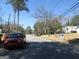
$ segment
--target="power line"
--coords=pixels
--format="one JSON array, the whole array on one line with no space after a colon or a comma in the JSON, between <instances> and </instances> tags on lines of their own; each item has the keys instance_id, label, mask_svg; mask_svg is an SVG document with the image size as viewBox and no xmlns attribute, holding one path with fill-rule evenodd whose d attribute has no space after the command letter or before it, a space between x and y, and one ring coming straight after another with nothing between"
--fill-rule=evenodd
<instances>
[{"instance_id":1,"label":"power line","mask_svg":"<svg viewBox=\"0 0 79 59\"><path fill-rule=\"evenodd\" d=\"M79 0L77 0L70 9L65 12L62 14L60 15L63 16L64 16L68 14L74 10L79 7L79 1ZM77 1L78 3L76 3Z\"/></svg>"},{"instance_id":2,"label":"power line","mask_svg":"<svg viewBox=\"0 0 79 59\"><path fill-rule=\"evenodd\" d=\"M75 9L79 7L79 5L78 5L71 10L65 14L64 15L64 16L75 10Z\"/></svg>"},{"instance_id":3,"label":"power line","mask_svg":"<svg viewBox=\"0 0 79 59\"><path fill-rule=\"evenodd\" d=\"M65 15L69 13L75 9L79 4L78 2L77 4L76 4L64 13L62 14Z\"/></svg>"}]
</instances>

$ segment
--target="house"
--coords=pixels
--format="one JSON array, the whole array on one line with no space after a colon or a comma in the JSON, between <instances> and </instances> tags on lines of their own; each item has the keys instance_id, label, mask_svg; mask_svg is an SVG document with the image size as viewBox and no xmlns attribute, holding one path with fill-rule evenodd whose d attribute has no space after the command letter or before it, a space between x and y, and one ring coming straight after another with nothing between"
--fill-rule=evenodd
<instances>
[{"instance_id":1,"label":"house","mask_svg":"<svg viewBox=\"0 0 79 59\"><path fill-rule=\"evenodd\" d=\"M63 28L63 31L66 33L79 33L79 26L65 26L67 27Z\"/></svg>"},{"instance_id":2,"label":"house","mask_svg":"<svg viewBox=\"0 0 79 59\"><path fill-rule=\"evenodd\" d=\"M0 30L0 34L2 32L1 28Z\"/></svg>"}]
</instances>

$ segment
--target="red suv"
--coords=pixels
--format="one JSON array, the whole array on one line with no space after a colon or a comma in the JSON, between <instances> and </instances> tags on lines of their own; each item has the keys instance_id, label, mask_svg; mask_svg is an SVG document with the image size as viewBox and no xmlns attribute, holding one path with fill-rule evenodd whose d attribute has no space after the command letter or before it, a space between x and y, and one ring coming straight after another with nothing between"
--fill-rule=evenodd
<instances>
[{"instance_id":1,"label":"red suv","mask_svg":"<svg viewBox=\"0 0 79 59\"><path fill-rule=\"evenodd\" d=\"M4 48L11 48L20 47L24 47L26 42L25 35L21 33L8 33L10 34L5 34L7 35L5 39L3 44Z\"/></svg>"}]
</instances>

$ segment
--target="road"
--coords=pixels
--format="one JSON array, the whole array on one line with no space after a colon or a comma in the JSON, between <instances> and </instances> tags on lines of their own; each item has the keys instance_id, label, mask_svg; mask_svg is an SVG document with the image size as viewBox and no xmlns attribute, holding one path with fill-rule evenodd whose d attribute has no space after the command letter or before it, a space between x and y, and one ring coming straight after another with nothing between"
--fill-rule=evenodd
<instances>
[{"instance_id":1,"label":"road","mask_svg":"<svg viewBox=\"0 0 79 59\"><path fill-rule=\"evenodd\" d=\"M52 40L50 40L43 38L32 35L26 35L26 41L29 42L52 42Z\"/></svg>"},{"instance_id":2,"label":"road","mask_svg":"<svg viewBox=\"0 0 79 59\"><path fill-rule=\"evenodd\" d=\"M27 42L26 47L22 49L7 50L7 49L0 48L0 59L79 59L79 43L69 44L62 44L54 42L51 41L46 39L37 37L32 35L28 35L26 36Z\"/></svg>"}]
</instances>

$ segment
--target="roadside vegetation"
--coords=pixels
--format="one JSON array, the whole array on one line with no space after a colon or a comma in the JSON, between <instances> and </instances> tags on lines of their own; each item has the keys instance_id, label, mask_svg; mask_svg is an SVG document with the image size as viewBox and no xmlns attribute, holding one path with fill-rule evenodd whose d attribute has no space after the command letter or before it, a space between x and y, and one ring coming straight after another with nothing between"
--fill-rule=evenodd
<instances>
[{"instance_id":1,"label":"roadside vegetation","mask_svg":"<svg viewBox=\"0 0 79 59\"><path fill-rule=\"evenodd\" d=\"M36 20L35 24L34 24L33 28L30 26L25 27L27 28L23 28L23 25L19 24L20 19L19 18L20 15L19 15L21 11L25 11L24 10L28 12L29 11L30 13L27 3L30 1L26 0L7 0L7 4L5 5L9 4L13 7L14 13L14 19L13 23L11 22L10 21L10 15L9 15L8 21L4 21L4 20L1 16L0 19L0 27L2 30L2 32L18 32L16 31L21 32L28 34L34 34L38 36L43 35L60 34L59 33L63 32L62 29L63 27L68 26L78 26L79 24L79 14L77 13L76 15L74 12L74 16L70 18L54 14L53 11L50 11L45 8L46 7L41 7L37 8L33 15L33 16ZM17 23L15 22L16 18L16 14L17 16L18 20L17 18ZM76 12L78 12L77 10ZM27 20L26 18L25 20ZM66 23L63 23L64 22Z\"/></svg>"},{"instance_id":2,"label":"roadside vegetation","mask_svg":"<svg viewBox=\"0 0 79 59\"><path fill-rule=\"evenodd\" d=\"M43 7L38 9L37 9L34 15L34 16L37 20L34 25L34 31L36 35L45 35L49 34L47 35L54 34L58 34L65 31L62 30L62 29L67 26L78 26L79 24L79 14L73 14L75 15L71 18L61 16L57 16L53 13L52 12L47 10ZM77 10L77 12L78 12L78 11ZM65 23L64 24L64 22L65 22Z\"/></svg>"}]
</instances>

